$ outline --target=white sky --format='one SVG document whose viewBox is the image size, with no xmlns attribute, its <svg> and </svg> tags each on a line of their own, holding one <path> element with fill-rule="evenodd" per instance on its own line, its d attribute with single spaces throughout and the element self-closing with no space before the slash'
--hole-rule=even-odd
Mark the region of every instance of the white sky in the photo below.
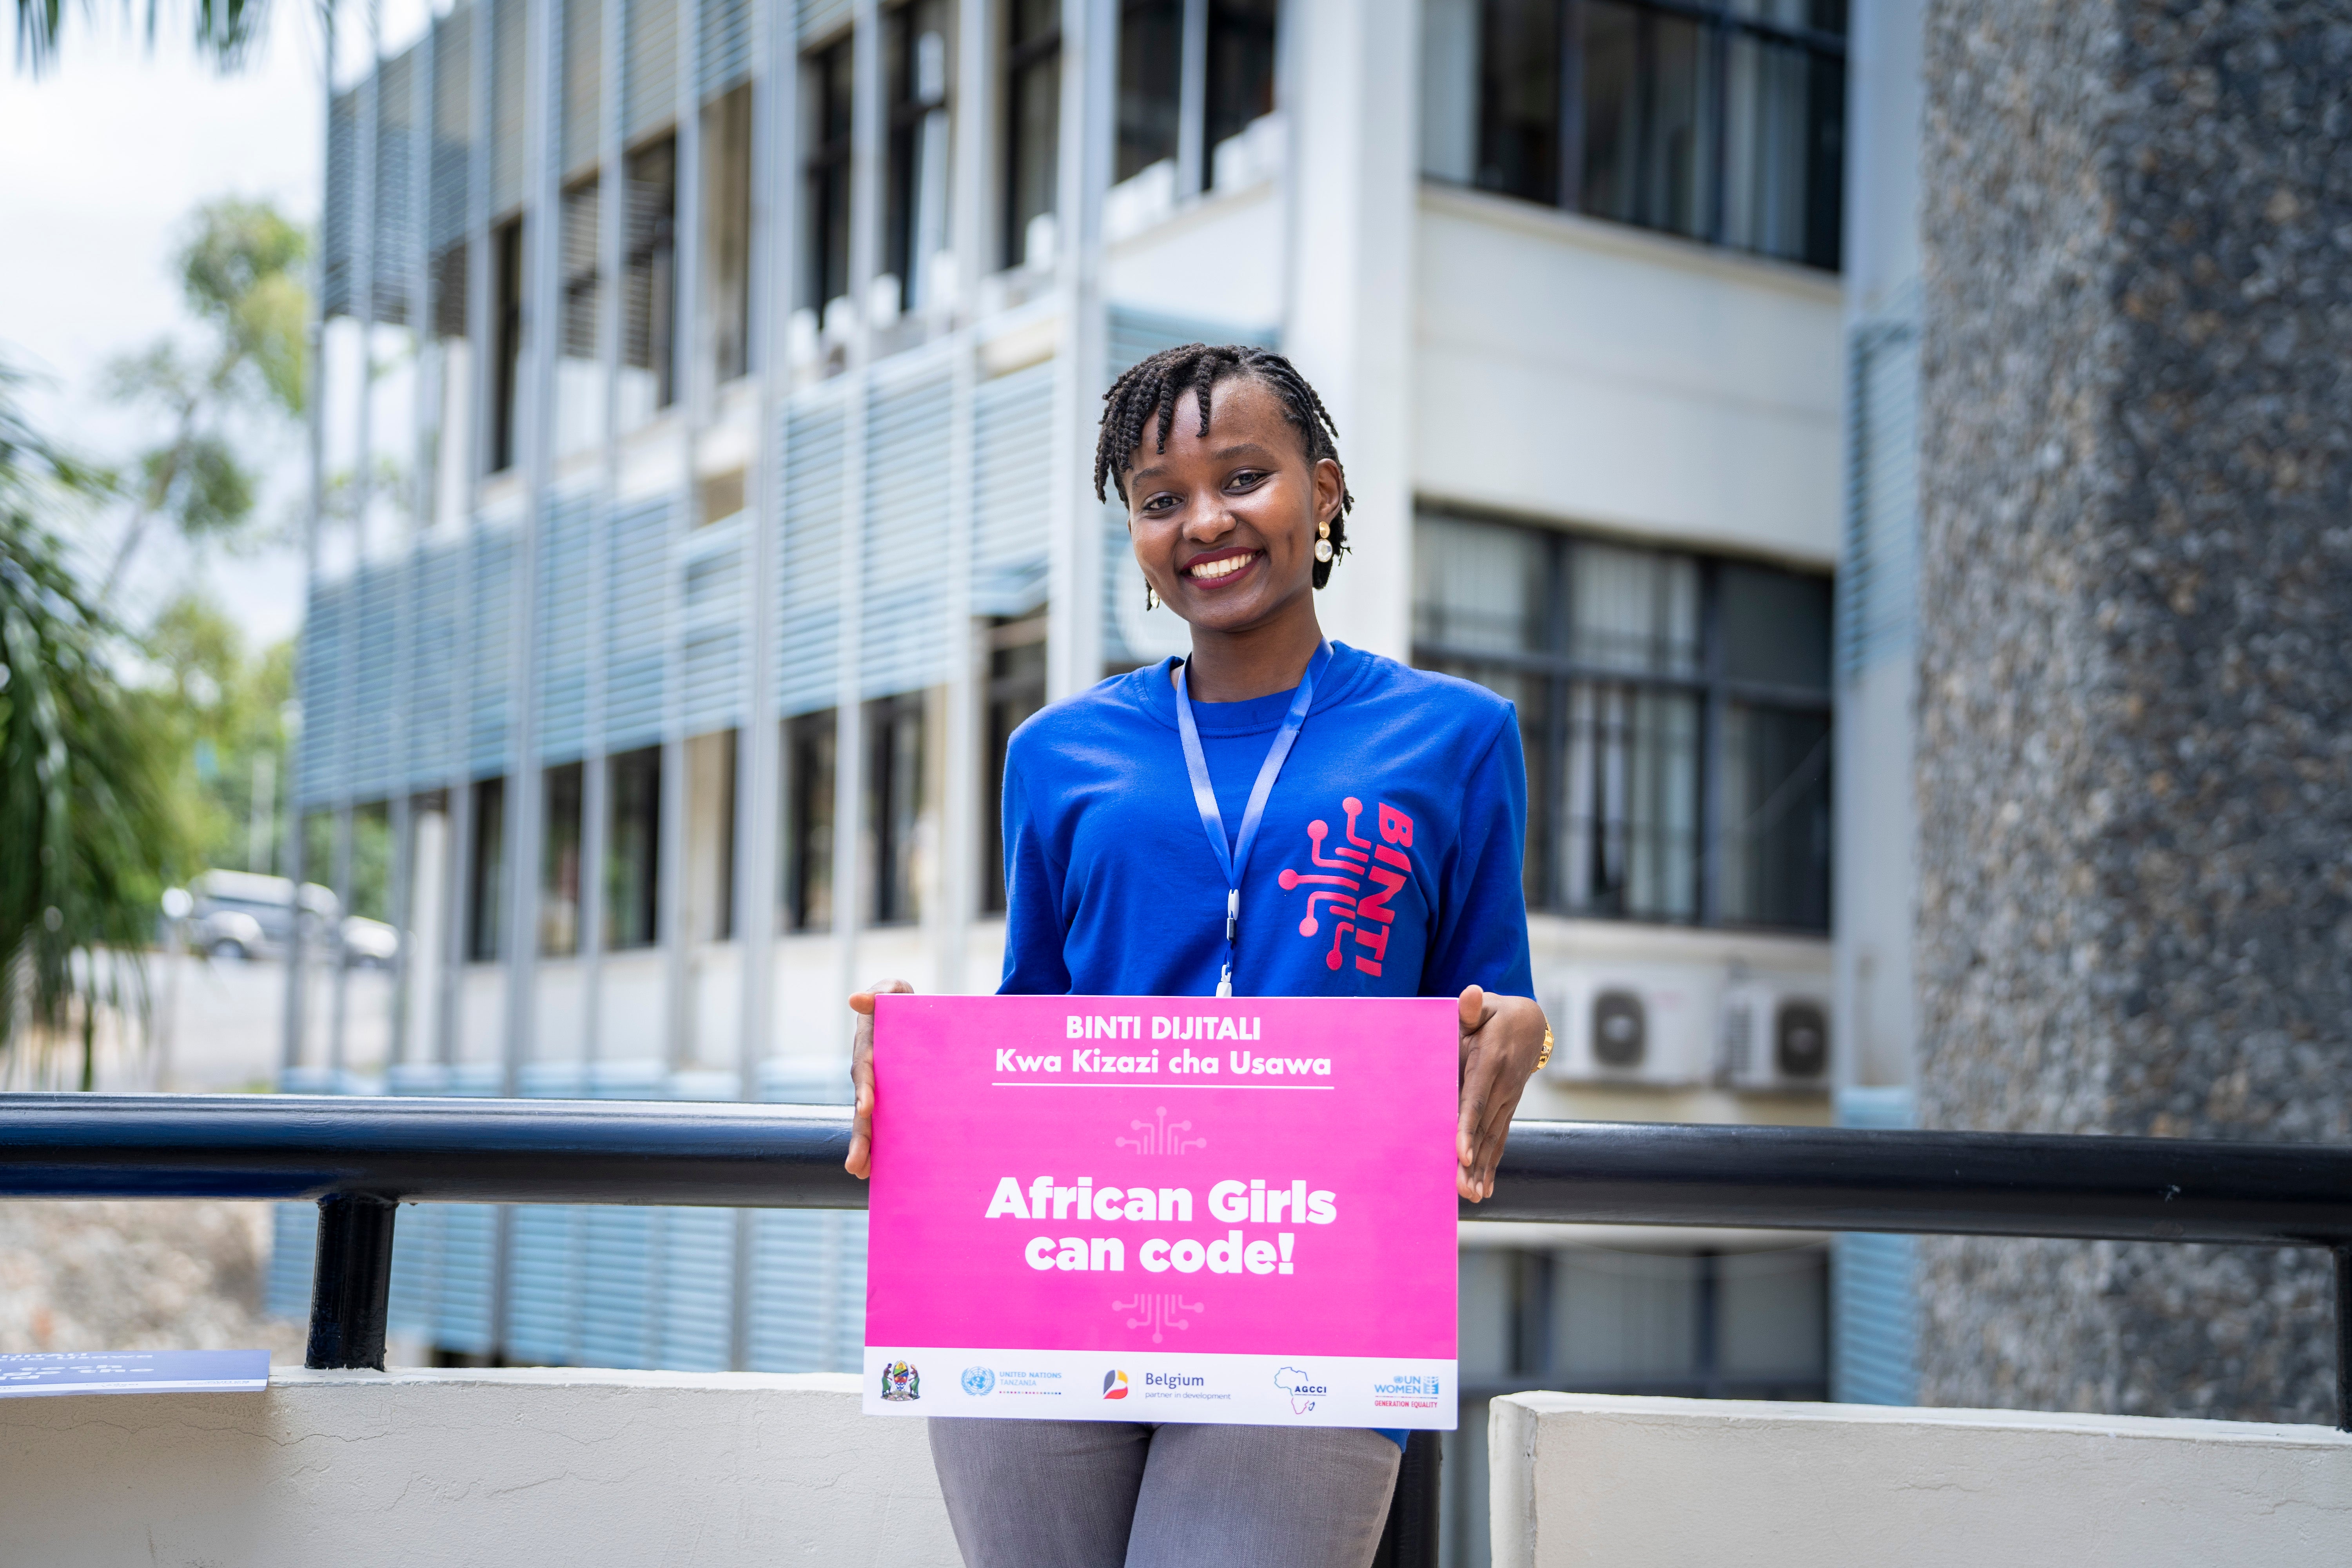
<svg viewBox="0 0 2352 1568">
<path fill-rule="evenodd" d="M 8 63 L 0 68 L 0 353 L 51 384 L 32 388 L 30 407 L 50 433 L 98 459 L 123 461 L 142 442 L 142 424 L 99 397 L 100 374 L 110 358 L 187 327 L 168 264 L 182 225 L 194 205 L 220 195 L 270 198 L 298 222 L 314 222 L 319 202 L 322 115 L 316 25 L 303 0 L 274 0 L 271 32 L 242 72 L 224 77 L 197 62 L 183 41 L 185 11 L 168 4 L 151 54 L 113 0 L 98 0 L 89 12 L 68 5 L 63 62 L 37 80 Z M 246 627 L 254 647 L 291 635 L 300 620 L 301 573 L 299 553 L 291 546 L 202 564 L 212 595 Z M 186 582 L 196 563 L 152 531 L 133 570 L 127 609 L 133 618 Z M 276 450 L 252 453 L 269 470 L 261 519 L 279 524 L 306 491 L 302 440 L 292 432 Z M 117 522 L 109 518 L 89 542 L 100 571 L 111 550 Z"/>
</svg>

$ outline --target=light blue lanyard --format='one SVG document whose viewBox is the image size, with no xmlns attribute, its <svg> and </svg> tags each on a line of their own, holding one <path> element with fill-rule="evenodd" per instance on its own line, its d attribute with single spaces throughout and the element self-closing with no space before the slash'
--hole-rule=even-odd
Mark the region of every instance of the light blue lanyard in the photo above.
<svg viewBox="0 0 2352 1568">
<path fill-rule="evenodd" d="M 1181 738 L 1197 808 L 1218 863 L 1229 884 L 1224 930 L 1228 953 L 1215 995 L 1231 997 L 1236 953 L 1239 895 L 1243 874 L 1274 784 L 1308 713 L 1318 675 L 1328 666 L 1332 651 L 1328 640 L 1320 644 L 1299 683 L 1280 730 L 1270 747 L 1250 795 L 1237 839 L 1230 848 L 1186 688 L 1186 665 L 1179 663 L 1176 674 L 1176 705 Z"/>
</svg>

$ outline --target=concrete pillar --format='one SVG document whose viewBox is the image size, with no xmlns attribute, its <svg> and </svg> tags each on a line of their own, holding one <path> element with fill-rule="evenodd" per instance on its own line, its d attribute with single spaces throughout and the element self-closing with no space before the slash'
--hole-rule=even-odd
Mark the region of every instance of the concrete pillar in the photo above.
<svg viewBox="0 0 2352 1568">
<path fill-rule="evenodd" d="M 1291 142 L 1284 180 L 1292 239 L 1283 347 L 1319 393 L 1335 421 L 1355 507 L 1346 525 L 1349 546 L 1318 605 L 1322 626 L 1332 637 L 1402 659 L 1410 655 L 1412 591 L 1413 265 L 1418 194 L 1416 121 L 1419 8 L 1404 0 L 1295 0 L 1286 9 L 1282 70 Z"/>
<path fill-rule="evenodd" d="M 2352 1127 L 2352 542 L 2346 505 L 2352 480 L 2352 40 L 2340 4 L 2284 0 L 2193 8 L 2138 1 L 1934 0 L 1926 31 L 1919 875 L 1920 1107 L 1925 1126 L 2291 1141 L 2345 1140 Z M 2321 1253 L 1955 1241 L 1924 1247 L 1923 1396 L 1935 1403 L 2318 1421 L 2330 1410 L 2330 1310 Z"/>
</svg>

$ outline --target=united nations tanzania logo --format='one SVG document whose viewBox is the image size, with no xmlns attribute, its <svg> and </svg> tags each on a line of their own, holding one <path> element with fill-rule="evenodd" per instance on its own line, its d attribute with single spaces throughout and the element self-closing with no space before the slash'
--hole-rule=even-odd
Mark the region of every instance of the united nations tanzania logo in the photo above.
<svg viewBox="0 0 2352 1568">
<path fill-rule="evenodd" d="M 884 1368 L 881 1378 L 881 1397 L 886 1401 L 903 1402 L 914 1401 L 919 1399 L 919 1373 L 909 1362 L 897 1361 Z"/>
<path fill-rule="evenodd" d="M 965 1394 L 975 1397 L 984 1396 L 992 1393 L 997 1380 L 992 1369 L 982 1365 L 964 1369 L 961 1377 L 961 1384 Z"/>
</svg>

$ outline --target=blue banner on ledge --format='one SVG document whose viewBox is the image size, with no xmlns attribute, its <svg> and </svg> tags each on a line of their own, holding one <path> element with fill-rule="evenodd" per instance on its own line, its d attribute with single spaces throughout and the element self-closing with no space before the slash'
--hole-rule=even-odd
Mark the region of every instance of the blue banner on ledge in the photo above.
<svg viewBox="0 0 2352 1568">
<path fill-rule="evenodd" d="M 55 1395 L 190 1392 L 261 1392 L 268 1386 L 268 1352 L 262 1350 L 0 1353 L 0 1398 Z"/>
</svg>

